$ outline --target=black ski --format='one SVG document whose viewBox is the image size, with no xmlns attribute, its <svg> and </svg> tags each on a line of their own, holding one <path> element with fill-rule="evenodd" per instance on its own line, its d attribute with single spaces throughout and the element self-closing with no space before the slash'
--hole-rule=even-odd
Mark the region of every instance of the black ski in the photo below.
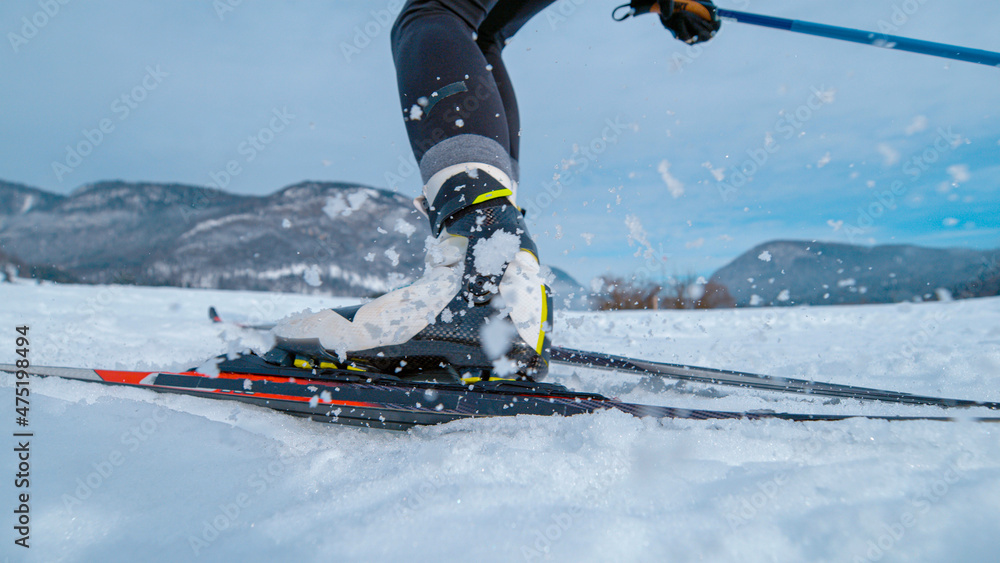
<svg viewBox="0 0 1000 563">
<path fill-rule="evenodd" d="M 597 352 L 583 351 L 553 346 L 551 350 L 551 359 L 553 363 L 612 371 L 633 373 L 644 376 L 658 377 L 709 384 L 731 386 L 787 393 L 848 399 L 867 400 L 904 404 L 937 406 L 943 408 L 959 408 L 982 407 L 1000 411 L 1000 403 L 995 402 L 925 396 L 895 391 L 792 378 L 784 378 L 731 370 L 726 370 L 652 361 Z M 235 323 L 238 327 L 256 330 L 270 330 L 274 324 L 246 325 Z M 220 323 L 224 322 L 214 307 L 210 307 L 209 315 L 213 322 Z"/>
<path fill-rule="evenodd" d="M 918 395 L 902 392 L 790 378 L 785 378 L 735 371 L 650 361 L 608 354 L 553 347 L 551 353 L 553 362 L 591 368 L 703 383 L 808 395 L 889 402 L 905 404 L 937 406 L 944 408 L 984 407 L 994 410 L 1000 409 L 1000 403 L 994 402 L 944 398 Z"/>
<path fill-rule="evenodd" d="M 952 421 L 954 417 L 932 416 L 871 416 L 844 414 L 811 414 L 760 412 L 734 412 L 626 403 L 597 394 L 573 392 L 560 385 L 513 381 L 490 381 L 468 384 L 407 381 L 381 374 L 334 369 L 305 369 L 274 365 L 251 353 L 232 359 L 220 358 L 218 375 L 208 375 L 192 370 L 177 372 L 105 370 L 81 368 L 33 367 L 23 370 L 11 365 L 0 365 L 0 371 L 16 375 L 19 371 L 35 376 L 65 378 L 215 399 L 235 400 L 319 421 L 374 428 L 402 430 L 415 426 L 437 424 L 467 418 L 526 415 L 569 416 L 613 409 L 640 417 L 705 420 L 722 419 L 812 421 L 835 421 L 858 417 L 894 421 L 928 420 L 933 421 Z M 1000 422 L 1000 418 L 972 418 L 980 422 Z"/>
</svg>

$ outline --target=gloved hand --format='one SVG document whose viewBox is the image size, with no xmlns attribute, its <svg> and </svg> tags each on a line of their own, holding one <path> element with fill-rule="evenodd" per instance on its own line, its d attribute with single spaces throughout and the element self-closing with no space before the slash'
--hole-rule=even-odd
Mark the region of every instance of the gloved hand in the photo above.
<svg viewBox="0 0 1000 563">
<path fill-rule="evenodd" d="M 721 26 L 715 5 L 709 0 L 632 0 L 628 6 L 633 16 L 641 15 L 647 13 L 658 13 L 663 24 L 676 38 L 689 44 L 693 44 L 706 41 L 712 38 Z"/>
</svg>

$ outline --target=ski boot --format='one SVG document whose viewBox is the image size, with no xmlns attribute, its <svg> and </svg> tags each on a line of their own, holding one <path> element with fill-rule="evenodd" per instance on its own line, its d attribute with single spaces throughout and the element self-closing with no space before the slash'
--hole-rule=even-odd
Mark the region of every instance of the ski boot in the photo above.
<svg viewBox="0 0 1000 563">
<path fill-rule="evenodd" d="M 394 290 L 370 302 L 353 307 L 298 314 L 281 321 L 274 330 L 278 348 L 268 355 L 272 361 L 312 367 L 370 370 L 409 378 L 438 381 L 506 379 L 541 380 L 548 371 L 549 340 L 552 312 L 550 292 L 540 271 L 536 247 L 527 231 L 522 212 L 515 206 L 516 184 L 497 167 L 480 163 L 466 163 L 447 167 L 431 177 L 415 204 L 429 219 L 435 240 L 429 239 L 423 276 L 408 286 Z"/>
</svg>

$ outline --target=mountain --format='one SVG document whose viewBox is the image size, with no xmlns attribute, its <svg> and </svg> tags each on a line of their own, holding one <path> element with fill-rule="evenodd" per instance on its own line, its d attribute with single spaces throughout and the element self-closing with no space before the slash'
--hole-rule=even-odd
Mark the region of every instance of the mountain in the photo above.
<svg viewBox="0 0 1000 563">
<path fill-rule="evenodd" d="M 0 282 L 13 280 L 11 279 L 22 276 L 24 268 L 24 264 L 18 259 L 5 253 L 1 247 L 0 249 Z"/>
<path fill-rule="evenodd" d="M 828 242 L 788 241 L 765 242 L 743 254 L 716 272 L 710 279 L 725 286 L 736 300 L 737 306 L 767 305 L 884 303 L 942 298 L 944 294 L 965 297 L 1000 294 L 1000 250 L 984 251 L 957 248 L 937 249 L 906 245 L 859 246 Z"/>
<path fill-rule="evenodd" d="M 589 310 L 594 309 L 594 294 L 566 272 L 558 268 L 549 266 L 553 276 L 549 284 L 551 290 L 553 294 L 553 305 L 556 309 L 575 310 Z"/>
<path fill-rule="evenodd" d="M 15 183 L 7 182 L 0 180 L 0 222 L 7 217 L 23 214 L 33 210 L 46 208 L 65 197 L 50 193 L 34 188 Z"/>
<path fill-rule="evenodd" d="M 344 183 L 304 182 L 263 197 L 236 195 L 217 190 L 185 185 L 109 181 L 84 186 L 65 197 L 0 184 L 0 199 L 20 206 L 21 212 L 9 213 L 0 220 L 0 247 L 27 262 L 60 267 L 87 283 L 131 282 L 136 284 L 335 293 L 346 295 L 370 295 L 380 293 L 412 276 L 421 265 L 424 237 L 429 233 L 406 198 L 390 192 Z M 377 238 L 377 253 L 365 259 Z M 23 204 L 34 196 L 36 205 Z"/>
<path fill-rule="evenodd" d="M 416 278 L 423 269 L 424 243 L 430 232 L 426 219 L 415 210 L 410 199 L 397 193 L 354 184 L 325 182 L 302 182 L 266 196 L 241 196 L 218 190 L 188 185 L 107 181 L 83 186 L 66 197 L 20 185 L 0 182 L 0 249 L 12 257 L 7 261 L 24 275 L 64 281 L 277 291 L 358 296 L 375 296 Z M 565 273 L 555 268 L 558 307 L 586 308 L 585 289 Z M 46 265 L 26 268 L 22 264 Z"/>
</svg>

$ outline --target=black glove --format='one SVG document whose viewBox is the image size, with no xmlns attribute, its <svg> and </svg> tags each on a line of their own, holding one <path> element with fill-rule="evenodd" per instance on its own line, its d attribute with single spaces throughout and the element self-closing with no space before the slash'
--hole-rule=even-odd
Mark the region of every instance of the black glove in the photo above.
<svg viewBox="0 0 1000 563">
<path fill-rule="evenodd" d="M 693 44 L 706 41 L 712 38 L 721 26 L 715 5 L 709 0 L 632 0 L 628 6 L 630 10 L 628 15 L 618 19 L 625 19 L 629 15 L 636 16 L 652 12 L 659 14 L 662 23 L 676 38 L 689 44 Z"/>
</svg>

